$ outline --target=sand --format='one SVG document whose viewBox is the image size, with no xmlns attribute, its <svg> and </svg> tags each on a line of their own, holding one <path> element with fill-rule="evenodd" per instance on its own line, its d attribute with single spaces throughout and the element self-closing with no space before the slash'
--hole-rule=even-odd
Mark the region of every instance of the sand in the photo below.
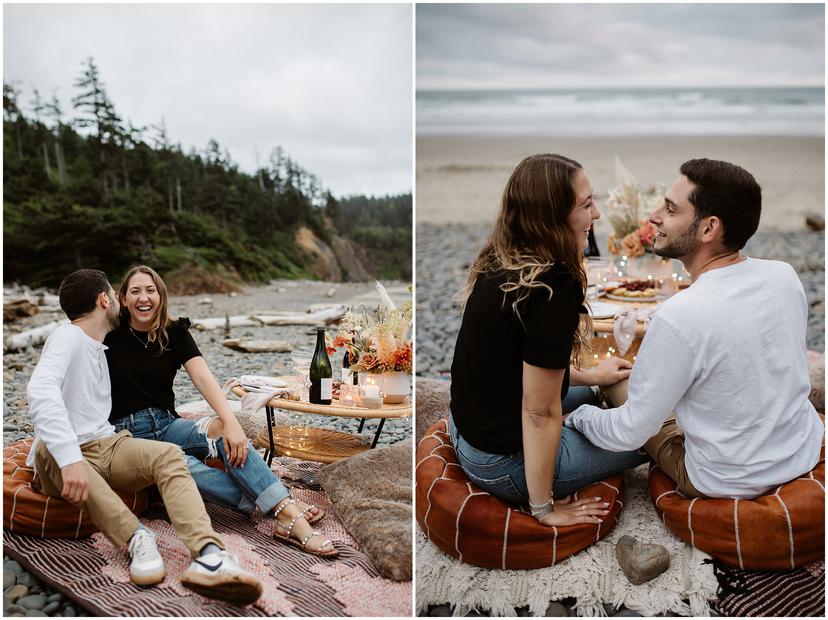
<svg viewBox="0 0 828 620">
<path fill-rule="evenodd" d="M 441 136 L 418 136 L 416 146 L 416 222 L 435 223 L 492 221 L 497 211 L 504 184 L 516 164 L 525 156 L 540 152 L 558 152 L 583 163 L 597 196 L 600 210 L 608 189 L 616 184 L 614 160 L 616 154 L 645 190 L 660 182 L 668 186 L 676 178 L 681 162 L 696 157 L 707 157 L 726 160 L 743 166 L 755 176 L 763 189 L 763 211 L 760 230 L 802 230 L 806 212 L 825 213 L 824 139 L 812 137 L 754 136 L 724 137 L 673 136 L 635 137 L 513 137 Z M 598 221 L 596 232 L 606 234 L 607 219 Z"/>
</svg>

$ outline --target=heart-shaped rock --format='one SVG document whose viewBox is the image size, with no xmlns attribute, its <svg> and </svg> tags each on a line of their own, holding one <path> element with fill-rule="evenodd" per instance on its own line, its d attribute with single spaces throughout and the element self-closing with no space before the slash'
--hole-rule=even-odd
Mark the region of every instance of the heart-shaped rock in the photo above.
<svg viewBox="0 0 828 620">
<path fill-rule="evenodd" d="M 645 544 L 630 536 L 624 535 L 618 541 L 616 545 L 616 557 L 627 579 L 634 585 L 639 585 L 651 580 L 667 570 L 670 564 L 670 555 L 664 546 L 656 544 Z"/>
</svg>

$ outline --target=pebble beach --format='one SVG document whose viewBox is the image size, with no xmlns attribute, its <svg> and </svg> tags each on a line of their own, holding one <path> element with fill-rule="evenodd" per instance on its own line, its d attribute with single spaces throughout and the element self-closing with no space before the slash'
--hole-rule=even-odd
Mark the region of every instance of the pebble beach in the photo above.
<svg viewBox="0 0 828 620">
<path fill-rule="evenodd" d="M 659 184 L 670 185 L 681 162 L 692 157 L 706 156 L 740 163 L 755 174 L 763 189 L 763 212 L 760 227 L 742 252 L 749 257 L 786 261 L 794 267 L 803 285 L 810 306 L 806 342 L 809 349 L 825 352 L 825 232 L 809 230 L 804 220 L 808 213 L 824 214 L 824 141 L 820 138 L 782 137 L 671 136 L 665 137 L 583 137 L 419 135 L 417 141 L 416 314 L 416 376 L 449 380 L 453 351 L 461 320 L 461 305 L 455 298 L 465 284 L 467 269 L 485 243 L 498 210 L 502 189 L 509 175 L 521 158 L 536 152 L 560 152 L 582 161 L 596 194 L 599 210 L 603 212 L 608 189 L 615 185 L 615 155 L 634 174 L 645 193 Z M 546 616 L 575 616 L 574 599 L 550 601 Z M 607 255 L 607 239 L 612 229 L 605 216 L 595 223 L 596 240 L 602 255 Z M 449 604 L 430 605 L 421 616 L 452 616 L 456 610 Z M 634 610 L 604 606 L 607 616 L 640 616 Z M 471 616 L 491 615 L 484 608 L 465 614 Z M 528 616 L 528 607 L 515 610 L 519 616 Z"/>
<path fill-rule="evenodd" d="M 276 280 L 265 286 L 250 286 L 235 294 L 208 294 L 170 297 L 169 309 L 172 316 L 185 316 L 193 319 L 251 314 L 265 314 L 280 311 L 305 312 L 312 304 L 341 304 L 354 307 L 364 304 L 369 311 L 379 303 L 373 283 L 333 283 L 314 281 Z M 229 349 L 222 344 L 225 338 L 223 327 L 206 332 L 191 327 L 191 332 L 213 374 L 221 385 L 230 378 L 246 374 L 274 376 L 293 374 L 291 353 L 246 353 Z M 77 616 L 88 615 L 83 609 L 30 574 L 17 562 L 4 556 L 4 616 Z M 26 385 L 39 358 L 41 345 L 4 355 L 4 395 L 3 446 L 34 434 L 26 403 Z M 310 325 L 233 327 L 229 337 L 282 340 L 289 342 L 297 349 L 312 350 L 315 343 L 315 327 Z M 294 424 L 355 433 L 360 420 L 301 414 L 288 414 Z M 379 441 L 380 445 L 394 443 L 411 436 L 412 419 L 386 420 Z M 64 318 L 63 312 L 47 312 L 6 325 L 5 336 Z M 174 385 L 177 405 L 202 399 L 185 372 L 180 371 Z M 384 282 L 391 297 L 398 305 L 408 298 L 407 283 Z M 367 421 L 361 435 L 369 442 L 376 429 L 376 421 Z M 335 376 L 339 373 L 341 353 L 331 358 Z M 327 331 L 332 335 L 336 333 L 336 326 L 330 326 Z"/>
</svg>

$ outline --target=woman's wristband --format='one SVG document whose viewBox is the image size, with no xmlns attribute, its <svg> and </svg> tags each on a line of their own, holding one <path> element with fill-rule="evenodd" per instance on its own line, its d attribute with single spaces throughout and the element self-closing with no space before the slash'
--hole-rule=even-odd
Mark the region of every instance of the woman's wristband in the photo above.
<svg viewBox="0 0 828 620">
<path fill-rule="evenodd" d="M 554 496 L 550 491 L 550 496 L 548 500 L 541 504 L 534 504 L 529 501 L 529 506 L 533 517 L 539 518 L 548 514 L 554 511 Z"/>
</svg>

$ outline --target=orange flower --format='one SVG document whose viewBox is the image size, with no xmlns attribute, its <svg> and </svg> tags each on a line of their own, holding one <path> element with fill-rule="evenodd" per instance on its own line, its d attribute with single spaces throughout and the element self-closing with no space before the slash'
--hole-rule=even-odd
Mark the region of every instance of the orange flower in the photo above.
<svg viewBox="0 0 828 620">
<path fill-rule="evenodd" d="M 346 337 L 341 334 L 337 334 L 333 341 L 333 345 L 335 348 L 339 348 L 343 347 L 352 343 L 351 337 Z"/>
<path fill-rule="evenodd" d="M 644 249 L 637 232 L 633 232 L 624 237 L 621 242 L 621 252 L 629 258 L 634 258 L 644 254 Z"/>
</svg>

